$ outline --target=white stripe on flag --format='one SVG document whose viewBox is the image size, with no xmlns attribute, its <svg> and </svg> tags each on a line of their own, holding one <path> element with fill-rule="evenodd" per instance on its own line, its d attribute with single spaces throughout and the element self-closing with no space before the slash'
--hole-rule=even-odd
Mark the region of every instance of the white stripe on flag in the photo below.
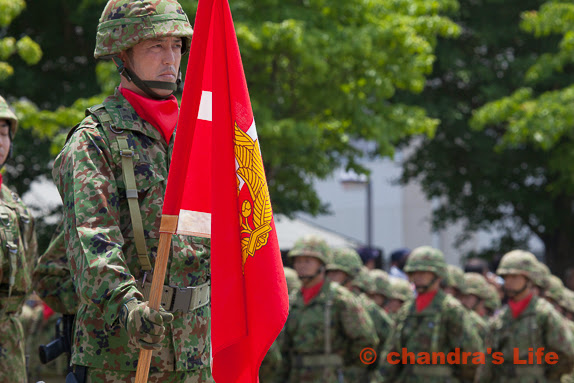
<svg viewBox="0 0 574 383">
<path fill-rule="evenodd" d="M 202 93 L 199 110 L 198 113 L 198 120 L 212 121 L 212 92 L 208 91 L 202 91 Z"/>
<path fill-rule="evenodd" d="M 211 237 L 211 214 L 209 213 L 190 211 L 181 209 L 180 212 L 178 221 L 177 234 L 189 235 L 202 237 L 209 238 Z"/>
</svg>

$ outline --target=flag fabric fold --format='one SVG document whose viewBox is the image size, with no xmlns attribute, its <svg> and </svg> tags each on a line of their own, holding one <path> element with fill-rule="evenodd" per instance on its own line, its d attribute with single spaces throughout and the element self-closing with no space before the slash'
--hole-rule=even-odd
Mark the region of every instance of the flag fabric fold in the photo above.
<svg viewBox="0 0 574 383">
<path fill-rule="evenodd" d="M 211 237 L 211 271 L 212 291 L 211 296 L 212 374 L 217 383 L 237 382 L 254 383 L 258 381 L 258 371 L 264 356 L 284 325 L 288 314 L 288 296 L 260 148 L 239 49 L 228 0 L 199 0 L 186 79 L 163 211 L 164 215 L 179 215 L 177 233 Z"/>
</svg>

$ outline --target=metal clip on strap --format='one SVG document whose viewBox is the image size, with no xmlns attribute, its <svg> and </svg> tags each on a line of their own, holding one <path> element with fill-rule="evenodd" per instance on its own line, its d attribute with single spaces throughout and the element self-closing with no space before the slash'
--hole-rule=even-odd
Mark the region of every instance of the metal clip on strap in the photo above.
<svg viewBox="0 0 574 383">
<path fill-rule="evenodd" d="M 129 147 L 126 136 L 118 136 L 117 140 L 122 160 L 122 168 L 123 176 L 126 188 L 126 193 L 134 234 L 135 243 L 139 261 L 142 270 L 151 272 L 152 268 L 148 254 L 145 239 L 143 225 L 138 198 L 138 193 L 136 185 L 133 159 L 134 153 Z"/>
</svg>

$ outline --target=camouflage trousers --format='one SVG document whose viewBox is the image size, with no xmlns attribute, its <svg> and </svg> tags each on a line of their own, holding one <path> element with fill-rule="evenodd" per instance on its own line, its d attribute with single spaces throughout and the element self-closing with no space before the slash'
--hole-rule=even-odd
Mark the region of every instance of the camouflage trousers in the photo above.
<svg viewBox="0 0 574 383">
<path fill-rule="evenodd" d="M 150 373 L 148 379 L 147 383 L 213 383 L 213 381 L 209 367 L 197 370 L 189 371 L 171 371 Z M 136 371 L 123 371 L 107 370 L 95 368 L 89 368 L 88 371 L 87 383 L 118 383 L 135 382 Z"/>
<path fill-rule="evenodd" d="M 0 314 L 0 382 L 22 383 L 26 383 L 27 379 L 26 366 L 24 332 L 21 324 L 17 318 L 13 315 Z"/>
</svg>

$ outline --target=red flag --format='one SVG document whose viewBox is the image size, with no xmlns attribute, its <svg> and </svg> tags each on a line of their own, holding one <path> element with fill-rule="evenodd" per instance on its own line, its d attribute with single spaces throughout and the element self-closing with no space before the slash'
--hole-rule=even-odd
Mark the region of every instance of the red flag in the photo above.
<svg viewBox="0 0 574 383">
<path fill-rule="evenodd" d="M 216 383 L 237 382 L 256 383 L 262 360 L 284 325 L 288 314 L 288 296 L 265 174 L 253 115 L 233 22 L 227 0 L 199 0 L 198 8 L 179 121 L 163 210 L 164 214 L 179 215 L 177 233 L 211 237 L 212 316 L 211 321 L 212 349 L 212 373 Z"/>
</svg>

